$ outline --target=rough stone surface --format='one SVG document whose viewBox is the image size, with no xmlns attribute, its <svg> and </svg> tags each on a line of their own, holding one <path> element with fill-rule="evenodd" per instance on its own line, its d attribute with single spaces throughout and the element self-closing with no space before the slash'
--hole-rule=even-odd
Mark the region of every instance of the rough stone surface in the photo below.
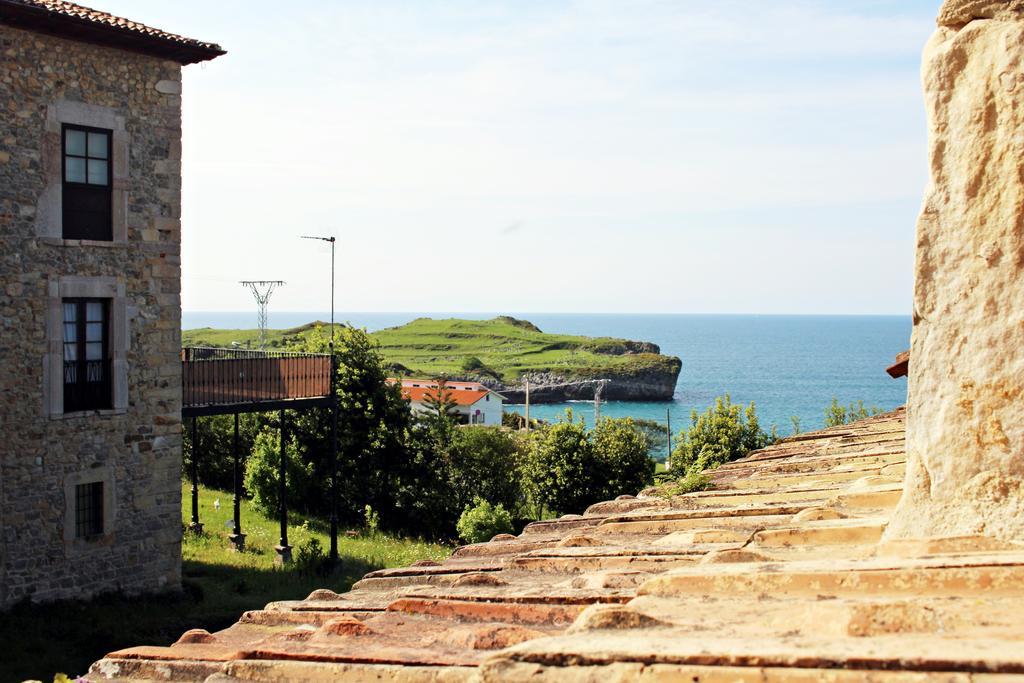
<svg viewBox="0 0 1024 683">
<path fill-rule="evenodd" d="M 328 681 L 404 680 L 501 681 L 832 681 L 1010 683 L 1024 668 L 1024 545 L 978 537 L 876 542 L 898 498 L 888 493 L 902 481 L 904 411 L 793 438 L 711 472 L 717 489 L 663 499 L 648 495 L 596 504 L 584 513 L 532 524 L 518 537 L 461 547 L 446 562 L 372 572 L 344 595 L 318 589 L 304 600 L 279 602 L 245 614 L 236 625 L 212 635 L 194 631 L 170 647 L 138 647 L 112 653 L 92 667 L 92 678 L 125 681 L 154 679 L 216 683 L 281 680 Z"/>
<path fill-rule="evenodd" d="M 995 19 L 1010 20 L 1019 19 L 1024 13 L 1024 0 L 946 0 L 940 10 L 938 21 L 939 26 L 946 27 L 960 28 L 970 22 L 979 19 Z"/>
<path fill-rule="evenodd" d="M 1024 181 L 1021 176 L 1024 136 L 1024 2 L 948 0 L 941 11 L 939 28 L 924 50 L 923 75 L 929 125 L 931 179 L 918 224 L 914 322 L 909 379 L 906 491 L 887 533 L 889 538 L 983 534 L 1004 539 L 1024 540 Z"/>
<path fill-rule="evenodd" d="M 102 591 L 121 590 L 130 593 L 177 587 L 180 581 L 181 370 L 180 365 L 180 97 L 158 92 L 157 82 L 180 82 L 180 64 L 138 54 L 0 26 L 0 250 L 0 427 L 0 607 L 24 599 L 84 598 Z M 110 331 L 113 339 L 124 338 L 123 407 L 119 410 L 52 416 L 46 403 L 48 337 L 47 308 L 59 279 L 69 275 L 83 282 L 108 282 L 123 295 L 123 328 Z M 38 221 L 53 205 L 44 192 L 49 178 L 60 169 L 60 140 L 47 119 L 55 112 L 104 112 L 123 123 L 127 149 L 114 148 L 115 192 L 124 191 L 124 239 L 109 243 L 87 243 L 40 236 Z M 68 529 L 68 482 L 102 477 L 108 495 L 110 528 L 95 542 L 74 538 L 74 529 Z"/>
</svg>

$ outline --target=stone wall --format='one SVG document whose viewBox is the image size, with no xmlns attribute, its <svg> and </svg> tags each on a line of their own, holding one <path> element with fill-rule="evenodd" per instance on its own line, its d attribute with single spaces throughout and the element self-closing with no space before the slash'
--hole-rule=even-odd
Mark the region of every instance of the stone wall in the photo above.
<svg viewBox="0 0 1024 683">
<path fill-rule="evenodd" d="M 924 52 L 923 75 L 929 121 L 931 179 L 918 224 L 914 322 L 909 380 L 907 439 L 908 467 L 905 493 L 887 533 L 891 538 L 983 534 L 1010 540 L 1024 540 L 1024 174 L 1024 1 L 947 0 L 940 13 L 938 29 Z"/>
<path fill-rule="evenodd" d="M 143 592 L 180 585 L 181 368 L 180 363 L 180 65 L 159 58 L 41 35 L 0 25 L 0 607 L 27 598 L 38 600 L 85 597 L 105 591 Z M 60 124 L 96 125 L 114 130 L 114 242 L 66 241 L 60 234 Z M 112 300 L 114 404 L 111 410 L 63 414 L 60 376 L 60 298 L 77 292 L 98 293 Z M 106 518 L 102 537 L 88 541 L 74 537 L 72 504 L 75 483 L 104 481 Z"/>
</svg>

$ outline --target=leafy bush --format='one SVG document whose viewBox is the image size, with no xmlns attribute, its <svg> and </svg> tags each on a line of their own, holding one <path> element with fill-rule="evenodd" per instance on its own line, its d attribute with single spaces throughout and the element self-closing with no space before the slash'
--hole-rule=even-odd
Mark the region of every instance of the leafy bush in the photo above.
<svg viewBox="0 0 1024 683">
<path fill-rule="evenodd" d="M 743 457 L 751 452 L 765 447 L 776 440 L 773 427 L 771 435 L 760 428 L 753 401 L 745 410 L 739 404 L 733 404 L 728 394 L 717 399 L 715 404 L 699 415 L 696 410 L 691 413 L 691 427 L 680 434 L 679 442 L 671 458 L 672 472 L 678 477 L 693 471 L 699 472 L 715 468 L 724 463 Z"/>
<path fill-rule="evenodd" d="M 709 476 L 703 472 L 691 470 L 681 478 L 657 490 L 660 497 L 670 497 L 695 492 L 703 491 L 712 489 L 714 486 Z"/>
<path fill-rule="evenodd" d="M 594 455 L 597 461 L 600 484 L 603 488 L 600 493 L 601 500 L 611 499 L 622 494 L 634 494 L 654 482 L 655 463 L 649 456 L 651 444 L 646 432 L 642 429 L 630 418 L 610 419 L 606 418 L 599 421 L 590 435 Z"/>
<path fill-rule="evenodd" d="M 462 371 L 468 374 L 474 374 L 491 376 L 496 379 L 500 379 L 500 373 L 485 363 L 478 356 L 467 356 L 460 365 Z"/>
<path fill-rule="evenodd" d="M 279 502 L 279 475 L 280 457 L 279 432 L 267 430 L 262 432 L 257 436 L 253 452 L 247 464 L 245 476 L 245 488 L 251 495 L 255 506 L 265 514 L 272 515 L 277 514 Z M 294 439 L 286 439 L 285 450 L 286 492 L 289 507 L 304 509 L 303 503 L 321 496 L 315 495 L 313 468 L 301 459 Z"/>
<path fill-rule="evenodd" d="M 525 418 L 518 413 L 509 411 L 503 411 L 502 414 L 501 426 L 510 429 L 521 429 L 525 424 Z"/>
<path fill-rule="evenodd" d="M 450 458 L 451 442 L 438 437 L 425 423 L 407 432 L 405 447 L 406 456 L 399 465 L 393 492 L 394 500 L 399 514 L 405 521 L 406 529 L 424 537 L 452 537 L 462 508 L 456 504 L 450 476 Z"/>
<path fill-rule="evenodd" d="M 605 355 L 623 355 L 627 352 L 627 348 L 623 340 L 598 339 L 580 345 L 581 350 L 589 351 L 593 353 Z"/>
<path fill-rule="evenodd" d="M 882 412 L 880 408 L 873 406 L 869 408 L 864 406 L 863 401 L 859 401 L 855 404 L 851 402 L 848 407 L 844 407 L 839 404 L 838 400 L 834 397 L 830 406 L 825 409 L 825 428 L 840 426 L 876 415 Z"/>
<path fill-rule="evenodd" d="M 322 576 L 327 573 L 328 563 L 328 559 L 321 545 L 320 541 L 313 536 L 300 545 L 295 556 L 295 567 L 301 575 L 312 576 Z"/>
<path fill-rule="evenodd" d="M 657 460 L 663 460 L 663 456 L 667 455 L 668 444 L 669 428 L 662 422 L 657 420 L 638 418 L 633 418 L 636 428 L 645 434 L 649 442 L 649 454 Z"/>
<path fill-rule="evenodd" d="M 499 533 L 513 533 L 512 515 L 500 504 L 493 506 L 485 500 L 477 498 L 473 507 L 467 506 L 457 522 L 457 529 L 460 537 L 468 543 L 481 543 L 489 540 Z"/>
<path fill-rule="evenodd" d="M 364 506 L 364 524 L 366 532 L 370 537 L 377 536 L 380 532 L 380 515 L 369 505 Z"/>
<path fill-rule="evenodd" d="M 502 505 L 511 512 L 516 512 L 523 506 L 524 496 L 520 473 L 520 443 L 515 435 L 497 427 L 474 426 L 455 430 L 450 455 L 450 478 L 453 494 L 459 507 L 463 508 L 479 498 L 494 504 Z"/>
<path fill-rule="evenodd" d="M 655 466 L 648 454 L 650 443 L 645 433 L 629 418 L 601 420 L 592 432 L 588 433 L 584 424 L 576 421 L 570 409 L 562 420 L 532 433 L 524 458 L 523 469 L 524 487 L 538 514 L 544 509 L 554 512 L 581 512 L 591 504 L 607 500 L 624 493 L 634 494 L 652 482 Z"/>
<path fill-rule="evenodd" d="M 533 433 L 523 470 L 525 484 L 531 499 L 538 508 L 537 512 L 544 508 L 557 512 L 579 512 L 591 504 L 600 500 L 600 493 L 595 490 L 595 461 L 585 425 L 581 422 L 575 422 L 571 408 L 560 421 Z"/>
</svg>

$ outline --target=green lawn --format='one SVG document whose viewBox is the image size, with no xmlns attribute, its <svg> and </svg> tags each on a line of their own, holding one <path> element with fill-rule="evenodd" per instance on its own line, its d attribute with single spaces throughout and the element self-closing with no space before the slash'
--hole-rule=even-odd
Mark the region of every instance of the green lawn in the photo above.
<svg viewBox="0 0 1024 683">
<path fill-rule="evenodd" d="M 0 681 L 51 680 L 57 671 L 72 675 L 83 674 L 91 663 L 114 649 L 143 644 L 168 645 L 191 627 L 214 631 L 231 625 L 245 610 L 258 608 L 274 600 L 301 599 L 320 586 L 344 592 L 366 572 L 381 568 L 407 565 L 420 559 L 440 560 L 450 555 L 451 548 L 437 544 L 381 536 L 338 539 L 342 568 L 328 576 L 304 575 L 294 568 L 275 568 L 273 548 L 278 540 L 278 522 L 254 511 L 247 501 L 243 504 L 243 531 L 248 534 L 246 553 L 229 551 L 227 523 L 231 516 L 231 495 L 226 491 L 200 490 L 200 514 L 207 533 L 200 537 L 186 532 L 182 550 L 184 593 L 140 598 L 103 596 L 87 602 L 73 601 L 44 605 L 19 605 L 0 617 L 0 641 L 5 645 L 0 661 Z M 326 552 L 329 544 L 324 521 L 294 517 L 290 520 L 289 541 L 296 551 L 310 538 L 317 538 Z M 183 523 L 190 519 L 190 492 L 183 486 Z M 220 511 L 213 509 L 215 499 L 220 499 Z"/>
<path fill-rule="evenodd" d="M 432 377 L 443 374 L 454 375 L 464 374 L 463 362 L 474 356 L 501 381 L 514 382 L 524 372 L 555 372 L 568 376 L 588 377 L 607 376 L 629 376 L 651 370 L 678 371 L 679 359 L 652 353 L 657 347 L 627 340 L 603 337 L 599 338 L 544 333 L 530 323 L 503 316 L 490 320 L 438 319 L 420 318 L 402 326 L 381 330 L 370 335 L 380 343 L 382 353 L 388 363 L 404 366 L 409 373 Z M 258 330 L 221 330 L 202 328 L 183 331 L 183 346 L 229 346 L 234 342 L 255 346 Z M 268 347 L 281 349 L 297 344 L 313 328 L 312 324 L 286 330 L 268 330 Z"/>
</svg>

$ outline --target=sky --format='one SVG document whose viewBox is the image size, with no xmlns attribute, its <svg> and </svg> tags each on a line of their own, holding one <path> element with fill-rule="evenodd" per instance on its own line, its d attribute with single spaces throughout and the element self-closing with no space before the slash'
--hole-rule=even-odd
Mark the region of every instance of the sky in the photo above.
<svg viewBox="0 0 1024 683">
<path fill-rule="evenodd" d="M 927 179 L 925 121 L 919 80 L 920 52 L 933 27 L 940 0 L 756 0 L 432 1 L 94 0 L 107 11 L 224 46 L 228 55 L 184 69 L 183 137 L 183 308 L 187 311 L 251 310 L 255 303 L 239 279 L 286 280 L 271 301 L 271 311 L 321 311 L 329 308 L 330 251 L 326 244 L 300 240 L 301 234 L 337 237 L 337 311 L 905 314 L 910 313 L 915 219 Z"/>
</svg>

